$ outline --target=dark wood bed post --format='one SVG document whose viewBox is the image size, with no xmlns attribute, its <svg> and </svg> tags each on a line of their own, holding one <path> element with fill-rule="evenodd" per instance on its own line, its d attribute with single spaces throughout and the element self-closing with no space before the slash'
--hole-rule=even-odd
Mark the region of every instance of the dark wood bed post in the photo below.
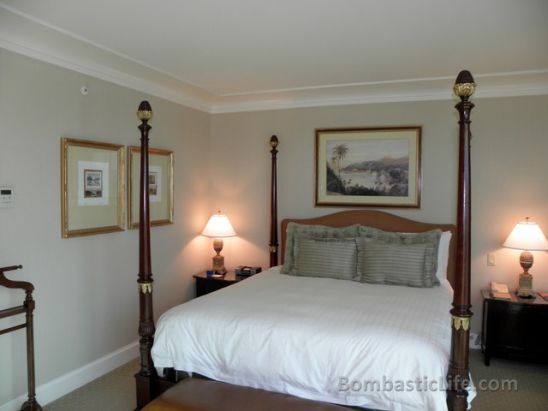
<svg viewBox="0 0 548 411">
<path fill-rule="evenodd" d="M 148 182 L 149 175 L 148 133 L 151 128 L 148 122 L 152 117 L 152 110 L 150 104 L 146 101 L 141 101 L 136 115 L 142 122 L 138 127 L 141 133 L 140 163 L 139 228 L 139 272 L 138 276 L 139 308 L 139 316 L 140 371 L 136 374 L 137 410 L 139 410 L 154 398 L 154 386 L 157 374 L 152 361 L 151 354 L 155 330 L 153 315 L 152 280 L 150 249 L 150 231 Z"/>
<path fill-rule="evenodd" d="M 271 214 L 270 237 L 270 267 L 278 265 L 278 245 L 277 210 L 277 153 L 278 139 L 276 135 L 273 135 L 270 140 L 272 168 L 271 173 Z"/>
<path fill-rule="evenodd" d="M 470 137 L 470 113 L 474 106 L 469 100 L 470 96 L 474 93 L 476 85 L 470 71 L 463 70 L 458 74 L 454 87 L 454 91 L 461 101 L 455 106 L 459 113 L 459 173 L 458 196 L 457 231 L 457 253 L 453 307 L 450 312 L 452 316 L 452 330 L 451 349 L 448 376 L 448 388 L 447 403 L 450 411 L 466 411 L 468 405 L 466 388 L 469 383 L 469 342 L 471 310 L 470 297 L 470 258 L 471 236 L 471 198 Z"/>
</svg>

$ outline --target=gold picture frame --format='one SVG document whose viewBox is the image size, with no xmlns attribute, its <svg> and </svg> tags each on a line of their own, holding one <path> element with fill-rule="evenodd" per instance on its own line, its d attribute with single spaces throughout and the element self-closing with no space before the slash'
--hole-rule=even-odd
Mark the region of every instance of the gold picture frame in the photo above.
<svg viewBox="0 0 548 411">
<path fill-rule="evenodd" d="M 315 206 L 358 207 L 383 207 L 420 208 L 420 201 L 422 180 L 421 167 L 421 136 L 422 128 L 418 125 L 397 127 L 361 128 L 317 129 L 315 145 L 316 159 Z"/>
<path fill-rule="evenodd" d="M 70 138 L 61 138 L 61 230 L 62 238 L 67 238 L 123 231 L 125 227 L 125 159 L 124 146 L 120 145 Z"/>
<path fill-rule="evenodd" d="M 174 184 L 173 180 L 174 170 L 174 162 L 173 151 L 163 149 L 149 148 L 149 176 L 150 222 L 151 226 L 159 226 L 173 224 L 174 218 Z M 139 227 L 139 193 L 140 171 L 140 147 L 134 146 L 128 147 L 128 160 L 129 166 L 128 181 L 128 228 L 135 229 Z"/>
</svg>

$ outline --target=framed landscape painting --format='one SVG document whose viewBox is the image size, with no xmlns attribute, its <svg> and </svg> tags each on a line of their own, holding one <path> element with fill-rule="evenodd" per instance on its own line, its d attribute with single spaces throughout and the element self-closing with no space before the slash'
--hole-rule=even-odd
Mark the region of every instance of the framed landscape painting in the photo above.
<svg viewBox="0 0 548 411">
<path fill-rule="evenodd" d="M 316 206 L 334 206 L 409 207 L 420 208 L 421 174 L 420 154 L 421 150 L 421 126 L 405 127 L 362 128 L 358 129 L 316 129 Z"/>
</svg>

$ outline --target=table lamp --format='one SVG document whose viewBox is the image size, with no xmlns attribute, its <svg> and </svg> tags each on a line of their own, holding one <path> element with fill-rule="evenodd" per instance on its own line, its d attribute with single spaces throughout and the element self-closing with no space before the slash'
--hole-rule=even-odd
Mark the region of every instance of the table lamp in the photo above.
<svg viewBox="0 0 548 411">
<path fill-rule="evenodd" d="M 212 270 L 217 274 L 225 274 L 226 270 L 224 264 L 224 258 L 220 253 L 223 248 L 223 242 L 222 238 L 227 237 L 235 236 L 236 234 L 227 216 L 223 214 L 219 210 L 216 214 L 212 215 L 208 221 L 202 233 L 202 235 L 213 238 L 213 247 L 216 253 L 216 255 L 212 257 Z"/>
<path fill-rule="evenodd" d="M 523 250 L 520 256 L 520 264 L 523 270 L 519 278 L 519 283 L 518 296 L 524 298 L 533 298 L 535 295 L 532 289 L 532 276 L 528 271 L 533 266 L 534 258 L 530 251 L 543 250 L 548 250 L 548 241 L 537 223 L 530 221 L 528 216 L 526 220 L 517 224 L 503 244 L 504 247 Z"/>
</svg>

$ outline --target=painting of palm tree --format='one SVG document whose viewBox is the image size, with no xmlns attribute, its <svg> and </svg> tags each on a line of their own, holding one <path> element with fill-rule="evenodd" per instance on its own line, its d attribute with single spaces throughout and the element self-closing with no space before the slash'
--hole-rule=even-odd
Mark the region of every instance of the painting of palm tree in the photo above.
<svg viewBox="0 0 548 411">
<path fill-rule="evenodd" d="M 408 201 L 411 196 L 416 194 L 418 188 L 417 179 L 419 175 L 418 164 L 418 157 L 419 139 L 414 137 L 420 137 L 420 128 L 414 128 L 410 131 L 403 129 L 406 134 L 399 135 L 395 130 L 390 129 L 390 134 L 384 134 L 377 129 L 370 133 L 361 130 L 355 135 L 338 131 L 331 139 L 328 133 L 322 136 L 321 142 L 317 141 L 318 147 L 323 151 L 320 156 L 324 161 L 324 169 L 321 173 L 323 181 L 319 183 L 317 188 L 325 193 L 324 196 L 339 202 L 344 196 L 359 201 L 375 201 L 380 199 L 395 203 Z"/>
<path fill-rule="evenodd" d="M 331 152 L 332 154 L 332 159 L 334 160 L 334 164 L 335 166 L 335 163 L 338 170 L 339 179 L 340 178 L 340 174 L 342 161 L 345 157 L 348 151 L 348 145 L 343 143 L 344 144 L 339 144 L 332 148 Z"/>
</svg>

